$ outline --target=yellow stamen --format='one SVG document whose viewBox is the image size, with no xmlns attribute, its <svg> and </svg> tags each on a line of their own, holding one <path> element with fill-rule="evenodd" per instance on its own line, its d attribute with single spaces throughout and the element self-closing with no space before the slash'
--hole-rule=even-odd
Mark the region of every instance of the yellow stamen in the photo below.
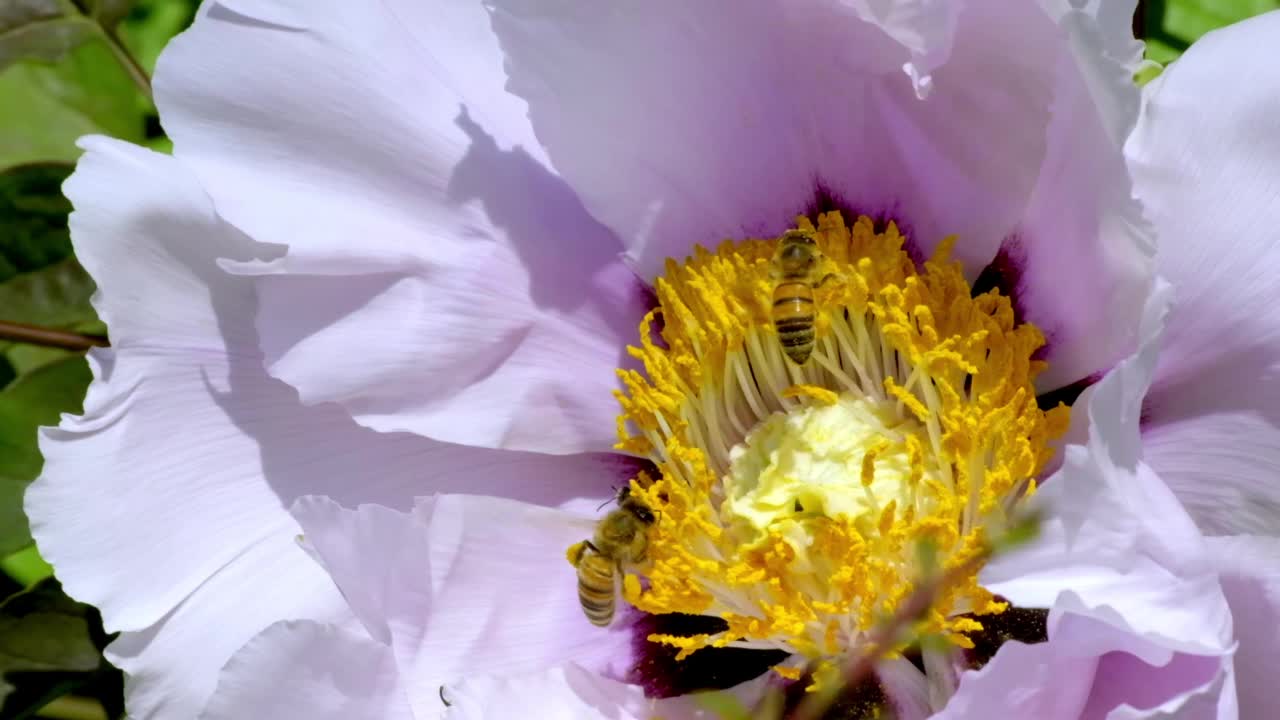
<svg viewBox="0 0 1280 720">
<path fill-rule="evenodd" d="M 789 680 L 798 680 L 802 675 L 802 669 L 779 665 L 772 667 L 772 670 L 780 676 Z"/>
<path fill-rule="evenodd" d="M 709 645 L 781 649 L 809 658 L 819 670 L 864 642 L 868 629 L 895 610 L 926 571 L 920 559 L 925 546 L 942 571 L 963 566 L 986 548 L 988 529 L 1005 525 L 1013 508 L 1029 492 L 1052 451 L 1047 441 L 1065 431 L 1068 409 L 1039 410 L 1032 381 L 1044 365 L 1030 357 L 1044 339 L 1033 325 L 1015 323 L 1011 302 L 994 290 L 976 297 L 950 253 L 955 240 L 948 237 L 919 270 L 903 248 L 904 239 L 892 223 L 881 233 L 863 216 L 849 228 L 839 213 L 826 213 L 814 227 L 806 217 L 797 219 L 797 229 L 811 233 L 823 257 L 814 295 L 816 341 L 809 361 L 799 367 L 784 354 L 771 320 L 775 238 L 723 243 L 713 252 L 698 247 L 683 263 L 670 260 L 656 286 L 660 307 L 640 322 L 638 347 L 628 348 L 645 371 L 621 371 L 619 448 L 653 459 L 661 475 L 632 482 L 631 495 L 654 510 L 646 561 L 623 578 L 624 599 L 647 613 L 700 613 L 725 620 L 727 630 L 689 637 L 655 634 L 648 639 L 678 648 L 680 658 Z M 977 584 L 976 570 L 942 591 L 916 629 L 966 647 L 981 622 L 961 615 L 1001 612 L 1005 606 Z M 660 314 L 662 346 L 650 335 Z M 784 678 L 799 674 L 790 665 L 774 668 Z"/>
<path fill-rule="evenodd" d="M 813 385 L 795 385 L 782 392 L 782 396 L 788 398 L 793 398 L 808 397 L 820 404 L 825 405 L 835 405 L 839 398 L 837 393 L 825 388 Z"/>
</svg>

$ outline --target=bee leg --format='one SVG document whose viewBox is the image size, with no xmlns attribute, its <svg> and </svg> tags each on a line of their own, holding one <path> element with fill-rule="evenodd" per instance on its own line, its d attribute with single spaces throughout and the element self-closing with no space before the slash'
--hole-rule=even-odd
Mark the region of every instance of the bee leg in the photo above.
<svg viewBox="0 0 1280 720">
<path fill-rule="evenodd" d="M 580 564 L 587 550 L 598 553 L 597 549 L 590 540 L 583 540 L 577 547 L 576 551 L 573 552 L 573 556 L 571 560 L 572 564 L 576 567 Z"/>
<path fill-rule="evenodd" d="M 451 707 L 452 703 L 448 701 L 445 695 L 445 688 L 442 684 L 439 688 L 439 696 L 443 704 L 447 707 Z"/>
<path fill-rule="evenodd" d="M 829 281 L 835 279 L 839 279 L 842 277 L 836 273 L 828 273 L 819 281 L 812 286 L 816 289 L 823 286 Z"/>
</svg>

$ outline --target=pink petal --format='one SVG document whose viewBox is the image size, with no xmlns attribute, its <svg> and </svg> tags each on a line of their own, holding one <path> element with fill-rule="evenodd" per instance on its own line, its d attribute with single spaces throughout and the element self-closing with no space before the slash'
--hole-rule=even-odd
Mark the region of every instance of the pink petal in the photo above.
<svg viewBox="0 0 1280 720">
<path fill-rule="evenodd" d="M 1234 657 L 1236 692 L 1239 704 L 1239 715 L 1242 720 L 1267 717 L 1275 707 L 1275 687 L 1274 670 L 1280 662 L 1280 538 L 1238 536 L 1210 538 L 1208 542 L 1209 551 L 1221 569 L 1223 590 L 1232 612 L 1238 645 Z"/>
<path fill-rule="evenodd" d="M 655 278 L 667 257 L 683 258 L 695 243 L 711 246 L 724 238 L 776 234 L 800 214 L 835 200 L 857 211 L 894 217 L 925 251 L 952 232 L 960 237 L 956 251 L 974 277 L 1000 254 L 1007 291 L 1016 291 L 1023 314 L 1050 334 L 1048 390 L 1104 370 L 1129 352 L 1151 276 L 1151 237 L 1135 201 L 1120 147 L 1137 114 L 1139 95 L 1130 78 L 1142 51 L 1127 30 L 1134 3 L 1110 0 L 1080 10 L 1065 2 L 1042 3 L 1044 8 L 1004 2 L 764 3 L 745 9 L 733 1 L 636 5 L 628 9 L 542 0 L 492 0 L 495 27 L 509 60 L 510 88 L 529 102 L 530 118 L 554 165 L 579 192 L 592 213 L 618 232 L 642 278 Z"/>
<path fill-rule="evenodd" d="M 610 668 L 620 671 L 630 661 L 630 634 L 621 628 L 602 630 L 588 624 L 579 605 L 575 570 L 564 558 L 568 546 L 590 536 L 593 524 L 589 517 L 494 498 L 445 495 L 422 501 L 410 515 L 368 505 L 347 511 L 324 499 L 307 499 L 294 509 L 309 541 L 374 638 L 389 638 L 406 680 L 410 700 L 418 713 L 440 708 L 439 687 L 478 674 L 521 674 L 570 661 L 598 670 Z"/>
<path fill-rule="evenodd" d="M 566 458 L 450 446 L 405 434 L 380 434 L 358 426 L 338 407 L 302 407 L 292 389 L 263 371 L 252 322 L 256 306 L 251 281 L 222 273 L 215 264 L 220 258 L 248 258 L 256 246 L 216 215 L 206 194 L 177 159 L 96 137 L 83 142 L 88 152 L 65 188 L 76 208 L 70 222 L 77 255 L 99 283 L 95 305 L 110 327 L 112 347 L 90 353 L 94 375 L 83 413 L 43 432 L 45 471 L 25 496 L 34 536 L 71 595 L 101 608 L 107 630 L 126 632 L 111 648 L 112 657 L 130 673 L 129 711 L 133 716 L 193 717 L 213 688 L 217 672 L 235 650 L 272 622 L 289 618 L 348 619 L 351 612 L 326 575 L 294 542 L 300 528 L 285 509 L 298 497 L 319 492 L 352 504 L 372 502 L 408 509 L 416 496 L 449 489 L 512 495 L 536 502 L 577 506 L 599 502 L 624 475 L 613 455 Z M 245 595 L 243 587 L 272 587 L 272 593 Z"/>
<path fill-rule="evenodd" d="M 239 264 L 237 271 L 259 276 L 259 328 L 269 370 L 297 388 L 305 404 L 338 403 L 363 424 L 381 431 L 407 431 L 454 443 L 560 453 L 610 449 L 614 441 L 616 369 L 646 307 L 643 288 L 616 259 L 622 246 L 586 212 L 568 187 L 544 166 L 519 100 L 506 94 L 500 56 L 483 10 L 477 3 L 454 0 L 425 5 L 398 0 L 373 6 L 281 0 L 263 3 L 224 0 L 209 6 L 192 28 L 169 45 L 156 70 L 156 97 L 178 157 L 193 168 L 223 216 L 258 240 L 279 245 L 285 254 L 275 262 Z"/>
<path fill-rule="evenodd" d="M 1029 645 L 1017 641 L 1005 643 L 990 662 L 980 670 L 963 673 L 956 693 L 941 712 L 933 716 L 934 720 L 976 720 L 988 718 L 1035 718 L 1039 720 L 1076 720 L 1087 699 L 1097 661 L 1095 654 L 1078 650 L 1069 638 L 1078 629 L 1087 629 L 1096 623 L 1076 618 L 1063 623 L 1068 633 L 1068 641 L 1057 640 Z"/>
<path fill-rule="evenodd" d="M 1126 148 L 1139 193 L 1160 236 L 1159 272 L 1174 283 L 1177 297 L 1146 415 L 1146 458 L 1186 504 L 1195 519 L 1208 533 L 1280 532 L 1280 413 L 1280 316 L 1273 310 L 1280 295 L 1280 247 L 1273 241 L 1280 214 L 1275 188 L 1280 187 L 1280 153 L 1273 122 L 1280 110 L 1280 67 L 1257 59 L 1270 56 L 1280 27 L 1280 15 L 1271 13 L 1207 35 L 1148 87 L 1148 104 L 1138 128 Z"/>
<path fill-rule="evenodd" d="M 644 698 L 643 689 L 594 674 L 573 663 L 533 673 L 510 676 L 473 676 L 447 689 L 446 695 L 453 705 L 445 716 L 446 720 L 505 720 L 512 717 L 513 708 L 538 708 L 538 720 L 598 720 L 605 717 L 614 720 L 646 720 L 659 717 L 668 720 L 722 720 L 722 716 L 707 707 L 696 695 L 659 700 Z M 748 682 L 726 691 L 744 707 L 750 708 L 759 700 L 764 683 Z"/>
<path fill-rule="evenodd" d="M 1215 708 L 1230 677 L 1223 672 L 1223 657 L 1175 653 L 1098 620 L 1068 613 L 1051 616 L 1049 641 L 1040 644 L 1006 643 L 983 669 L 963 674 L 959 690 L 935 720 L 985 720 L 989 718 L 1034 718 L 1038 720 L 1103 720 L 1107 718 L 1155 718 L 1160 711 L 1203 709 L 1206 697 L 1210 708 Z M 1186 717 L 1227 718 L 1233 716 L 1187 714 Z"/>
<path fill-rule="evenodd" d="M 1068 445 L 1062 468 L 1046 481 L 1034 500 L 1045 514 L 1038 537 L 1026 546 L 992 559 L 981 575 L 986 586 L 1020 606 L 1054 608 L 1092 617 L 1141 637 L 1156 639 L 1168 649 L 1195 654 L 1224 654 L 1231 643 L 1231 617 L 1202 536 L 1168 488 L 1139 458 L 1138 426 L 1141 403 L 1155 370 L 1169 293 L 1168 285 L 1160 285 L 1145 306 L 1138 353 L 1119 364 L 1098 383 L 1084 407 L 1089 423 L 1087 446 Z"/>
<path fill-rule="evenodd" d="M 347 720 L 358 717 L 373 720 L 413 720 L 391 649 L 362 636 L 331 626 L 305 621 L 274 623 L 237 652 L 222 671 L 217 690 L 200 720 L 242 720 L 246 718 L 269 718 L 273 720 Z"/>
<path fill-rule="evenodd" d="M 1004 247 L 1010 261 L 1019 263 L 1016 299 L 1026 319 L 1038 325 L 1049 340 L 1042 354 L 1050 366 L 1037 380 L 1038 387 L 1051 390 L 1104 372 L 1137 348 L 1136 331 L 1153 276 L 1155 237 L 1139 203 L 1133 198 L 1133 186 L 1121 147 L 1137 120 L 1140 94 L 1132 78 L 1142 55 L 1142 46 L 1130 34 L 1133 0 L 1111 0 L 1087 4 L 1060 1 L 1046 4 L 1068 48 L 1053 61 L 1054 98 L 1050 109 L 1045 156 L 1028 207 L 1016 233 Z"/>
<path fill-rule="evenodd" d="M 194 591 L 165 617 L 144 629 L 124 632 L 105 649 L 106 659 L 126 673 L 125 698 L 128 717 L 141 720 L 195 717 L 217 687 L 220 672 L 229 659 L 262 630 L 283 619 L 309 619 L 344 625 L 355 625 L 349 609 L 325 572 L 301 552 L 290 538 L 271 537 L 252 546 Z M 106 558 L 103 573 L 122 571 L 128 561 Z"/>
</svg>

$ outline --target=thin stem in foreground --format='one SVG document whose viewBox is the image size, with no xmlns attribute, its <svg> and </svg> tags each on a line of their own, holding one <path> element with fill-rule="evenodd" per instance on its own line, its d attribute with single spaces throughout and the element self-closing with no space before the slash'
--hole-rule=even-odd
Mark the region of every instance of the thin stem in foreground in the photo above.
<svg viewBox="0 0 1280 720">
<path fill-rule="evenodd" d="M 898 640 L 905 629 L 924 615 L 933 604 L 942 589 L 971 574 L 987 560 L 990 556 L 989 552 L 980 553 L 970 560 L 943 573 L 927 579 L 902 603 L 892 617 L 870 633 L 865 651 L 849 659 L 842 670 L 842 683 L 833 689 L 809 694 L 789 717 L 789 720 L 819 720 L 845 687 L 851 687 L 874 672 L 876 663 Z"/>
</svg>

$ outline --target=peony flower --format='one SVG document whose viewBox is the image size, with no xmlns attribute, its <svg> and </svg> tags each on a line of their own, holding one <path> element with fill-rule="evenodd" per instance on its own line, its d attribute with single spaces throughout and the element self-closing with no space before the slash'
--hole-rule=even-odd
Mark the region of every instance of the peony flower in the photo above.
<svg viewBox="0 0 1280 720">
<path fill-rule="evenodd" d="M 826 683 L 934 566 L 956 571 L 916 628 L 946 642 L 880 662 L 868 691 L 902 717 L 1265 717 L 1265 671 L 1277 657 L 1275 347 L 1266 300 L 1273 292 L 1267 117 L 1276 71 L 1251 65 L 1250 85 L 1231 75 L 1280 31 L 1275 14 L 1208 37 L 1141 94 L 1130 80 L 1141 50 L 1127 30 L 1134 3 L 775 3 L 638 6 L 550 2 L 270 3 L 218 0 L 161 57 L 154 86 L 174 157 L 95 137 L 66 187 L 77 254 L 101 286 L 96 306 L 111 330 L 112 348 L 90 353 L 95 379 L 82 414 L 44 433 L 45 473 L 26 496 L 34 534 L 70 594 L 101 608 L 134 718 L 705 717 L 696 689 L 721 688 L 750 708 L 773 689 Z M 630 515 L 646 545 L 625 558 L 612 614 L 603 598 L 585 614 L 574 561 L 611 554 L 589 540 L 621 487 L 650 513 Z M 1041 512 L 1040 536 L 1029 545 L 977 562 L 1025 508 Z M 806 275 L 774 258 L 789 230 L 823 253 Z M 815 306 L 813 344 L 798 315 Z"/>
</svg>

